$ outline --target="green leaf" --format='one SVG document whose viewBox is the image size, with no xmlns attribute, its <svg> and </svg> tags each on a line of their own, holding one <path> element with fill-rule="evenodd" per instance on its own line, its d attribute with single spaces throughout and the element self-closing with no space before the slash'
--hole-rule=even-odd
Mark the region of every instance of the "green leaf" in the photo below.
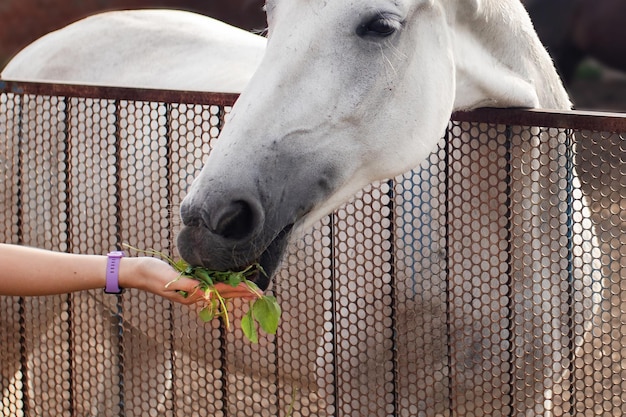
<svg viewBox="0 0 626 417">
<path fill-rule="evenodd" d="M 214 316 L 213 310 L 210 306 L 206 306 L 200 310 L 199 314 L 199 318 L 204 322 L 208 322 L 212 320 Z"/>
<path fill-rule="evenodd" d="M 231 273 L 225 282 L 226 283 L 234 287 L 238 286 L 242 281 L 244 277 L 242 273 Z"/>
<path fill-rule="evenodd" d="M 252 303 L 247 313 L 242 319 L 242 326 L 245 336 L 254 343 L 258 343 L 256 321 L 266 333 L 272 334 L 276 333 L 281 310 L 275 298 L 270 296 L 263 296 L 257 286 L 247 279 L 257 274 L 267 275 L 261 266 L 257 263 L 252 264 L 239 271 L 220 271 L 212 270 L 199 266 L 192 266 L 182 259 L 177 260 L 153 249 L 143 250 L 124 244 L 127 248 L 150 255 L 157 256 L 166 261 L 182 276 L 197 280 L 199 289 L 204 291 L 205 305 L 199 312 L 199 317 L 203 322 L 208 322 L 218 317 L 222 317 L 225 327 L 229 327 L 229 319 L 226 301 L 214 287 L 214 283 L 223 282 L 235 287 L 244 282 L 259 298 Z M 185 297 L 190 295 L 184 291 L 178 292 Z"/>
<path fill-rule="evenodd" d="M 177 260 L 179 261 L 174 261 L 171 265 L 173 268 L 179 272 L 186 272 L 189 267 L 188 263 L 182 259 Z"/>
<path fill-rule="evenodd" d="M 258 343 L 258 336 L 255 324 L 252 315 L 252 309 L 249 309 L 247 313 L 242 317 L 241 321 L 241 325 L 244 335 L 253 343 Z"/>
<path fill-rule="evenodd" d="M 269 334 L 276 334 L 281 313 L 280 307 L 274 296 L 263 296 L 255 300 L 252 306 L 252 313 L 254 317 L 259 323 L 259 324 L 264 331 Z"/>
<path fill-rule="evenodd" d="M 200 268 L 195 268 L 193 272 L 194 277 L 195 277 L 203 282 L 208 285 L 213 285 L 213 281 L 210 276 L 208 271 L 206 269 Z"/>
</svg>

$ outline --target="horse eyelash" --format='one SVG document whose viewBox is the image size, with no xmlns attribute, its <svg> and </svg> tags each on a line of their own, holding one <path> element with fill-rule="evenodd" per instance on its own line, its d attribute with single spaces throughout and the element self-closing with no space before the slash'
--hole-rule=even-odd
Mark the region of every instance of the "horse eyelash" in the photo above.
<svg viewBox="0 0 626 417">
<path fill-rule="evenodd" d="M 266 27 L 262 29 L 252 29 L 251 31 L 253 34 L 265 37 L 267 37 L 268 31 L 268 27 Z"/>
<path fill-rule="evenodd" d="M 382 57 L 386 63 L 387 63 L 389 68 L 393 71 L 394 75 L 397 75 L 397 72 L 390 59 L 386 56 L 385 52 L 381 46 L 380 50 Z"/>
</svg>

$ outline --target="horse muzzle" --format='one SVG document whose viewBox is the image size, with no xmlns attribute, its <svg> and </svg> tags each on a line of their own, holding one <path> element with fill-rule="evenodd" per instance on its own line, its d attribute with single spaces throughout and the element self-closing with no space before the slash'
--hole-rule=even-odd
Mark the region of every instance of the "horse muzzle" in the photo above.
<svg viewBox="0 0 626 417">
<path fill-rule="evenodd" d="M 257 200 L 249 199 L 234 199 L 226 203 L 212 206 L 206 203 L 199 204 L 185 200 L 181 206 L 181 218 L 184 226 L 178 236 L 178 247 L 180 255 L 191 265 L 204 267 L 215 270 L 242 270 L 251 264 L 258 263 L 264 272 L 252 279 L 262 290 L 266 289 L 282 258 L 289 239 L 293 224 L 275 228 L 267 227 L 264 209 Z"/>
</svg>

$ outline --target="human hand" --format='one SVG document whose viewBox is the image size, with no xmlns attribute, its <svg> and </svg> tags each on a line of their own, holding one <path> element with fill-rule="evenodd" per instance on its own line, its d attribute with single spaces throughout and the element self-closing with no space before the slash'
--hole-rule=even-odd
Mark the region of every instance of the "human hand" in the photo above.
<svg viewBox="0 0 626 417">
<path fill-rule="evenodd" d="M 122 288 L 135 288 L 153 293 L 174 302 L 189 305 L 204 299 L 204 292 L 198 288 L 198 281 L 190 278 L 183 277 L 167 263 L 159 259 L 151 257 L 130 257 L 123 258 L 120 264 L 119 282 Z M 258 296 L 251 292 L 246 284 L 242 283 L 236 287 L 222 283 L 216 283 L 215 288 L 223 298 L 233 298 L 253 299 Z"/>
</svg>

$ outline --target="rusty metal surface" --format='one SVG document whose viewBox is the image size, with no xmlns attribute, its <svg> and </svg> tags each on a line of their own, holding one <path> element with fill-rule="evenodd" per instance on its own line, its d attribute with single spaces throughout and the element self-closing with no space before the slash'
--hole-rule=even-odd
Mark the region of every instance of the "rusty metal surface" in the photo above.
<svg viewBox="0 0 626 417">
<path fill-rule="evenodd" d="M 492 109 L 454 115 L 445 137 L 421 166 L 394 179 L 370 185 L 290 247 L 285 263 L 271 287 L 284 311 L 278 335 L 262 338 L 257 346 L 246 342 L 238 325 L 228 332 L 217 322 L 200 323 L 195 311 L 135 290 L 118 297 L 95 291 L 40 298 L 0 297 L 0 414 L 14 416 L 287 416 L 318 416 L 618 416 L 626 412 L 626 316 L 624 312 L 626 263 L 626 210 L 625 125 L 623 116 Z M 7 82 L 0 91 L 0 234 L 2 241 L 79 253 L 105 253 L 123 243 L 176 254 L 174 238 L 180 226 L 176 209 L 218 136 L 236 96 Z M 236 323 L 248 306 L 233 309 Z"/>
<path fill-rule="evenodd" d="M 177 103 L 186 103 L 210 105 L 231 106 L 236 100 L 239 94 L 231 93 L 221 93 L 190 91 L 183 91 L 113 87 L 92 85 L 54 84 L 31 82 L 19 82 L 0 79 L 0 91 L 21 95 L 25 94 L 47 96 L 64 96 L 80 98 L 91 98 L 119 100 Z"/>
<path fill-rule="evenodd" d="M 452 120 L 469 122 L 480 121 L 487 123 L 529 126 L 537 126 L 581 130 L 590 130 L 614 133 L 620 133 L 626 131 L 626 114 L 588 111 L 562 111 L 535 109 L 505 109 L 483 108 L 467 112 L 457 112 L 452 115 Z"/>
</svg>

